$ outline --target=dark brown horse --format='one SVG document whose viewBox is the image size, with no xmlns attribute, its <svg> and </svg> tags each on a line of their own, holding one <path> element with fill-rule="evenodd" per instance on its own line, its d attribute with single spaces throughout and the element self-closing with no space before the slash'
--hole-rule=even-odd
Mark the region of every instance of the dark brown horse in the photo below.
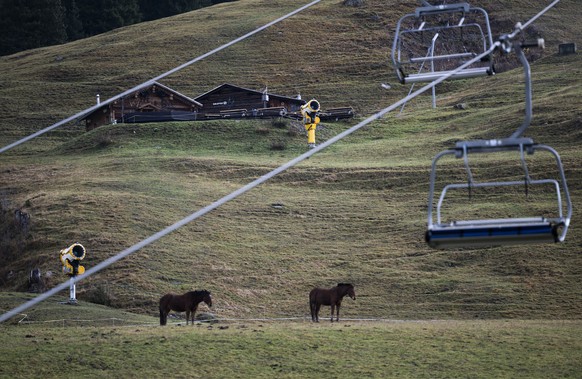
<svg viewBox="0 0 582 379">
<path fill-rule="evenodd" d="M 315 288 L 309 293 L 309 299 L 312 321 L 315 322 L 319 322 L 319 317 L 318 317 L 321 305 L 331 306 L 331 322 L 333 322 L 334 312 L 334 308 L 336 311 L 336 321 L 339 321 L 339 312 L 342 300 L 348 294 L 354 301 L 356 297 L 353 285 L 348 283 L 339 283 L 337 286 L 329 289 Z"/>
<path fill-rule="evenodd" d="M 206 290 L 197 290 L 188 292 L 182 295 L 177 295 L 170 293 L 163 296 L 160 300 L 159 311 L 160 309 L 160 325 L 166 325 L 168 313 L 172 310 L 179 312 L 186 312 L 186 324 L 187 326 L 191 316 L 192 325 L 194 323 L 195 313 L 199 303 L 203 301 L 210 307 L 212 306 L 212 302 L 211 293 Z"/>
</svg>

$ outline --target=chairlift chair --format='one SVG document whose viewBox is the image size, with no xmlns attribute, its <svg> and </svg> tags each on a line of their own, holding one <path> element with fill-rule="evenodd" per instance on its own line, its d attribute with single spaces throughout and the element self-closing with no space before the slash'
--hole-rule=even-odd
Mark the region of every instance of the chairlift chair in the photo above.
<svg viewBox="0 0 582 379">
<path fill-rule="evenodd" d="M 429 246 L 440 249 L 551 242 L 564 242 L 572 214 L 572 205 L 562 163 L 558 152 L 547 145 L 535 144 L 532 139 L 522 137 L 523 132 L 528 128 L 532 115 L 531 86 L 531 77 L 529 65 L 521 47 L 543 46 L 543 40 L 539 40 L 534 44 L 515 44 L 514 48 L 524 68 L 525 84 L 525 119 L 521 126 L 508 138 L 503 139 L 459 141 L 453 149 L 446 150 L 436 155 L 432 163 L 428 204 L 428 218 L 425 239 Z M 544 214 L 531 217 L 488 218 L 469 220 L 445 220 L 442 211 L 447 192 L 456 189 L 465 189 L 469 191 L 480 188 L 497 188 L 525 186 L 526 190 L 531 187 L 550 186 L 553 190 L 554 211 L 544 209 Z M 483 153 L 495 154 L 518 151 L 524 180 L 501 180 L 475 181 L 469 162 L 469 155 Z M 467 177 L 467 181 L 443 185 L 438 202 L 434 204 L 438 161 L 446 155 L 453 155 L 457 158 L 462 158 Z M 557 171 L 552 177 L 532 179 L 525 157 L 539 150 L 549 152 L 555 160 Z"/>
<path fill-rule="evenodd" d="M 439 153 L 433 160 L 430 182 L 427 229 L 425 237 L 429 246 L 439 249 L 492 246 L 530 243 L 563 242 L 570 222 L 572 207 L 563 167 L 558 153 L 551 147 L 535 143 L 529 138 L 508 138 L 499 140 L 459 141 L 454 148 Z M 538 216 L 463 220 L 451 220 L 443 216 L 443 206 L 449 191 L 458 190 L 476 191 L 481 188 L 522 187 L 530 191 L 536 186 L 548 186 L 554 190 L 555 210 L 546 209 L 547 214 Z M 508 180 L 479 182 L 474 180 L 468 160 L 470 154 L 508 152 L 515 151 L 519 152 L 524 180 Z M 435 207 L 435 188 L 437 184 L 437 162 L 446 155 L 453 155 L 457 158 L 462 158 L 467 174 L 467 182 L 450 183 L 443 186 Z M 531 179 L 525 158 L 526 154 L 531 155 L 537 151 L 547 151 L 555 158 L 559 179 L 551 178 Z"/>
<path fill-rule="evenodd" d="M 442 76 L 446 75 L 465 62 L 487 51 L 492 45 L 492 35 L 488 15 L 482 8 L 471 7 L 468 3 L 457 3 L 445 5 L 429 5 L 417 8 L 414 13 L 403 16 L 397 23 L 392 50 L 392 62 L 399 80 L 402 84 L 433 81 Z M 449 79 L 458 79 L 469 78 L 494 74 L 494 70 L 491 57 L 487 56 L 484 60 L 475 63 L 449 77 Z"/>
</svg>

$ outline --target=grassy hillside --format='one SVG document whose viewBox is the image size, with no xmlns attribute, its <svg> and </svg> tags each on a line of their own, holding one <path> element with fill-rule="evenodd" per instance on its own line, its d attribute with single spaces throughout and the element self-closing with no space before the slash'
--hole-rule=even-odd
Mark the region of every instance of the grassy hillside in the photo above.
<svg viewBox="0 0 582 379">
<path fill-rule="evenodd" d="M 428 95 L 409 103 L 402 114 L 391 114 L 261 186 L 79 284 L 78 298 L 90 300 L 102 293 L 114 308 L 155 316 L 157 301 L 162 294 L 207 287 L 215 296 L 215 311 L 219 317 L 302 317 L 308 313 L 307 294 L 312 286 L 331 286 L 342 280 L 355 283 L 358 301 L 345 300 L 342 314 L 355 318 L 454 319 L 495 318 L 577 319 L 582 311 L 580 206 L 581 186 L 581 56 L 556 56 L 558 42 L 576 42 L 581 30 L 575 20 L 579 4 L 566 0 L 534 24 L 547 41 L 547 50 L 532 65 L 535 117 L 526 135 L 558 149 L 566 168 L 575 211 L 566 243 L 455 251 L 430 250 L 423 241 L 430 161 L 435 154 L 460 139 L 505 137 L 521 124 L 523 117 L 523 80 L 520 68 L 487 79 L 458 82 L 438 87 L 438 109 L 431 109 Z M 53 273 L 48 286 L 67 280 L 59 272 L 58 251 L 78 240 L 89 250 L 83 262 L 88 268 L 227 194 L 305 151 L 305 139 L 300 126 L 288 121 L 283 126 L 266 121 L 216 121 L 104 126 L 86 134 L 82 127 L 69 124 L 0 155 L 0 192 L 6 225 L 10 223 L 13 210 L 19 207 L 31 215 L 30 233 L 16 234 L 12 228 L 3 236 L 0 284 L 4 290 L 26 290 L 29 271 L 35 267 Z M 105 100 L 276 18 L 306 2 L 243 0 L 130 27 L 89 39 L 0 58 L 0 142 L 2 146 L 93 105 L 96 92 Z M 388 60 L 393 28 L 399 16 L 414 9 L 415 4 L 369 0 L 360 8 L 344 7 L 340 1 L 327 1 L 162 81 L 186 95 L 195 96 L 225 82 L 281 94 L 317 98 L 324 107 L 352 105 L 363 118 L 405 96 L 409 89 L 398 84 Z M 515 22 L 525 20 L 546 4 L 541 1 L 483 1 L 478 5 L 489 10 L 496 33 L 507 33 Z M 324 124 L 317 131 L 318 141 L 326 140 L 353 125 L 355 121 Z M 506 176 L 516 168 L 502 160 L 489 166 Z M 540 160 L 541 172 L 555 169 Z M 391 82 L 392 90 L 381 89 L 380 82 Z M 452 107 L 461 102 L 468 105 L 464 111 Z M 285 145 L 285 150 L 273 150 L 274 145 Z"/>
</svg>

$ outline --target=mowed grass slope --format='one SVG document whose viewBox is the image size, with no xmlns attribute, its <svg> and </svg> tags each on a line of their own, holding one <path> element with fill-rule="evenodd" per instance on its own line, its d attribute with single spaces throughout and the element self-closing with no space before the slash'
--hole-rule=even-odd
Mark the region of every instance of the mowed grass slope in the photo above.
<svg viewBox="0 0 582 379">
<path fill-rule="evenodd" d="M 147 325 L 55 328 L 22 326 L 10 327 L 0 326 L 3 334 L 11 343 L 1 345 L 0 374 L 7 377 L 53 377 L 72 378 L 80 376 L 94 378 L 135 377 L 161 378 L 166 377 L 215 378 L 303 378 L 307 377 L 376 378 L 440 378 L 463 377 L 479 378 L 504 377 L 519 378 L 578 377 L 581 369 L 579 327 L 580 321 L 555 322 L 514 320 L 500 321 L 466 321 L 351 322 L 310 324 L 290 322 L 252 322 L 212 325 L 153 327 Z"/>
<path fill-rule="evenodd" d="M 308 315 L 307 294 L 313 286 L 331 286 L 341 281 L 355 283 L 358 300 L 345 302 L 341 312 L 347 318 L 429 319 L 519 318 L 524 319 L 578 319 L 582 308 L 579 210 L 581 177 L 580 172 L 580 56 L 557 57 L 557 43 L 576 39 L 580 29 L 571 19 L 577 2 L 565 0 L 535 25 L 549 41 L 546 53 L 532 65 L 535 117 L 526 135 L 556 148 L 562 155 L 576 212 L 565 244 L 535 245 L 460 251 L 433 251 L 424 242 L 429 169 L 432 156 L 460 139 L 506 137 L 521 124 L 523 117 L 523 74 L 519 68 L 485 79 L 461 82 L 438 90 L 438 109 L 432 110 L 427 95 L 410 103 L 401 115 L 391 114 L 248 193 L 141 250 L 77 285 L 80 300 L 105 291 L 109 302 L 116 308 L 154 316 L 161 294 L 205 288 L 213 291 L 218 318 L 301 317 Z M 3 210 L 21 208 L 31 215 L 31 233 L 18 245 L 5 236 L 4 266 L 0 277 L 4 290 L 25 290 L 31 268 L 54 272 L 49 286 L 67 279 L 60 274 L 59 250 L 79 241 L 89 250 L 83 264 L 90 267 L 217 200 L 305 151 L 305 138 L 299 126 L 288 121 L 283 127 L 267 121 L 217 121 L 106 126 L 85 134 L 83 128 L 69 124 L 0 155 Z M 92 105 L 97 92 L 105 99 L 153 77 L 276 18 L 306 2 L 245 0 L 129 27 L 70 44 L 29 51 L 0 59 L 1 143 L 5 145 Z M 162 81 L 192 98 L 224 82 L 260 89 L 267 85 L 274 93 L 318 98 L 324 107 L 353 105 L 361 118 L 386 107 L 409 91 L 396 83 L 388 61 L 391 34 L 398 17 L 415 7 L 368 0 L 363 8 L 343 7 L 340 1 L 326 1 L 301 14 Z M 546 4 L 507 1 L 482 3 L 499 26 L 525 20 Z M 354 125 L 358 120 L 320 125 L 317 136 L 321 142 Z M 515 170 L 515 162 L 491 162 L 504 178 Z M 538 159 L 543 174 L 555 171 L 553 165 Z M 389 92 L 379 86 L 386 80 L 394 85 Z M 469 106 L 465 111 L 452 108 L 461 101 Z M 479 203 L 472 204 L 469 212 L 477 212 Z"/>
</svg>

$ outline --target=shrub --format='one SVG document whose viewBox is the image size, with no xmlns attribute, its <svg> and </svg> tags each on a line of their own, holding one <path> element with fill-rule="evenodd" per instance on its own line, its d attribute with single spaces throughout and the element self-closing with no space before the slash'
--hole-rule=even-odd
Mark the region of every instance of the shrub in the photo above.
<svg viewBox="0 0 582 379">
<path fill-rule="evenodd" d="M 271 145 L 270 149 L 273 150 L 285 150 L 286 148 L 286 144 L 284 141 L 278 140 L 274 140 L 276 141 L 271 141 Z"/>
<path fill-rule="evenodd" d="M 257 127 L 255 130 L 256 133 L 262 135 L 266 135 L 270 133 L 270 129 L 265 127 Z"/>
<path fill-rule="evenodd" d="M 102 134 L 104 135 L 100 135 L 97 139 L 97 144 L 99 148 L 105 148 L 113 144 L 114 142 L 110 134 Z"/>
<path fill-rule="evenodd" d="M 107 286 L 98 285 L 90 289 L 86 294 L 86 300 L 92 303 L 108 306 L 111 306 L 112 302 L 112 297 L 110 292 Z"/>
<path fill-rule="evenodd" d="M 272 126 L 276 128 L 282 129 L 286 127 L 287 127 L 288 123 L 285 119 L 279 118 L 275 119 L 272 119 Z"/>
</svg>

